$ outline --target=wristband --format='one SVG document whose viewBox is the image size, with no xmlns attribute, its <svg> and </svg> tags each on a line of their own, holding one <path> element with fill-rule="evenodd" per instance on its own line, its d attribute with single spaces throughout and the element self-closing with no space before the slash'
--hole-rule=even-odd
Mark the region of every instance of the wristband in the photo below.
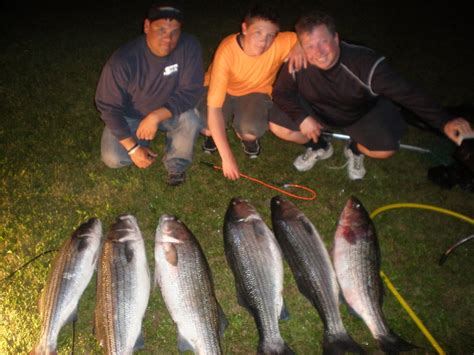
<svg viewBox="0 0 474 355">
<path fill-rule="evenodd" d="M 127 154 L 130 155 L 132 155 L 137 151 L 140 146 L 137 142 L 133 147 L 128 150 L 127 149 Z"/>
</svg>

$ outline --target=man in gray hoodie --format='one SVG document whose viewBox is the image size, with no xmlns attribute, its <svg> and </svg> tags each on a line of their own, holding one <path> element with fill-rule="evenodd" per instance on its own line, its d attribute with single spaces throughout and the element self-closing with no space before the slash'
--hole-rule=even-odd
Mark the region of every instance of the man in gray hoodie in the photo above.
<svg viewBox="0 0 474 355">
<path fill-rule="evenodd" d="M 183 20 L 183 13 L 180 7 L 171 2 L 152 5 L 144 22 L 144 34 L 116 50 L 106 63 L 102 71 L 95 97 L 96 105 L 105 124 L 101 142 L 101 156 L 105 164 L 113 169 L 133 164 L 140 168 L 147 168 L 155 162 L 157 154 L 148 147 L 159 130 L 166 133 L 166 142 L 165 153 L 162 160 L 168 173 L 167 183 L 173 187 L 185 182 L 185 172 L 191 163 L 194 143 L 203 123 L 194 109 L 203 94 L 203 68 L 201 46 L 195 37 L 181 31 Z"/>
</svg>

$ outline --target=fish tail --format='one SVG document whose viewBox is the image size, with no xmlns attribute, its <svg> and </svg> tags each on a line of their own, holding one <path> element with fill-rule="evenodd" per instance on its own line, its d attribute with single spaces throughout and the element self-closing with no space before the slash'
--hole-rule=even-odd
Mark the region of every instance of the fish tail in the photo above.
<svg viewBox="0 0 474 355">
<path fill-rule="evenodd" d="M 288 345 L 288 344 L 281 339 L 279 341 L 265 342 L 260 342 L 257 350 L 257 354 L 260 355 L 264 354 L 267 355 L 294 355 L 295 353 Z"/>
<path fill-rule="evenodd" d="M 35 348 L 30 351 L 29 355 L 51 355 L 57 355 L 57 351 L 54 349 L 50 349 L 49 347 L 45 347 L 40 345 L 37 345 Z"/>
<path fill-rule="evenodd" d="M 387 353 L 392 354 L 397 353 L 401 351 L 408 351 L 418 347 L 410 343 L 409 343 L 396 334 L 392 332 L 388 334 L 377 337 L 378 344 L 379 342 L 380 349 Z"/>
<path fill-rule="evenodd" d="M 323 343 L 323 355 L 341 354 L 345 354 L 347 352 L 353 353 L 364 354 L 365 352 L 363 348 L 356 342 L 352 338 L 348 333 L 329 334 L 325 333 Z"/>
</svg>

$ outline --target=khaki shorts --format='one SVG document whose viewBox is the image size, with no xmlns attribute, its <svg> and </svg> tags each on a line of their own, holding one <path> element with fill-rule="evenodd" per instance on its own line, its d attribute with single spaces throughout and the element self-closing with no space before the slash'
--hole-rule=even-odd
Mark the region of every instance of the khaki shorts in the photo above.
<svg viewBox="0 0 474 355">
<path fill-rule="evenodd" d="M 268 127 L 269 112 L 273 105 L 273 103 L 269 95 L 261 93 L 253 93 L 241 96 L 234 96 L 227 94 L 222 109 L 223 115 L 227 125 L 232 125 L 233 129 L 240 135 L 250 134 L 259 138 L 267 131 Z M 207 89 L 198 107 L 198 109 L 207 128 Z"/>
</svg>

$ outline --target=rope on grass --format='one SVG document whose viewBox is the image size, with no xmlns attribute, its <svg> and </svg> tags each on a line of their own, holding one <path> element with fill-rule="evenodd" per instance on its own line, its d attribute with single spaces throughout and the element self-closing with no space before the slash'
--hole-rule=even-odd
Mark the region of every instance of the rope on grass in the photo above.
<svg viewBox="0 0 474 355">
<path fill-rule="evenodd" d="M 428 340 L 438 353 L 443 355 L 447 354 L 444 351 L 428 330 L 396 289 L 386 274 L 382 271 L 379 272 L 383 280 L 389 289 L 399 302 L 412 319 Z M 416 208 L 430 210 L 452 216 L 474 225 L 474 219 L 456 212 L 431 205 L 427 205 L 415 203 L 397 203 L 384 206 L 381 207 L 372 212 L 370 216 L 372 219 L 379 214 L 388 210 L 402 208 Z"/>
<path fill-rule="evenodd" d="M 48 250 L 44 252 L 43 252 L 31 259 L 27 262 L 22 265 L 17 269 L 13 271 L 7 276 L 4 278 L 0 280 L 0 285 L 4 283 L 6 281 L 11 278 L 18 272 L 40 257 L 49 253 L 58 251 L 58 249 L 51 249 L 53 250 Z"/>
</svg>

